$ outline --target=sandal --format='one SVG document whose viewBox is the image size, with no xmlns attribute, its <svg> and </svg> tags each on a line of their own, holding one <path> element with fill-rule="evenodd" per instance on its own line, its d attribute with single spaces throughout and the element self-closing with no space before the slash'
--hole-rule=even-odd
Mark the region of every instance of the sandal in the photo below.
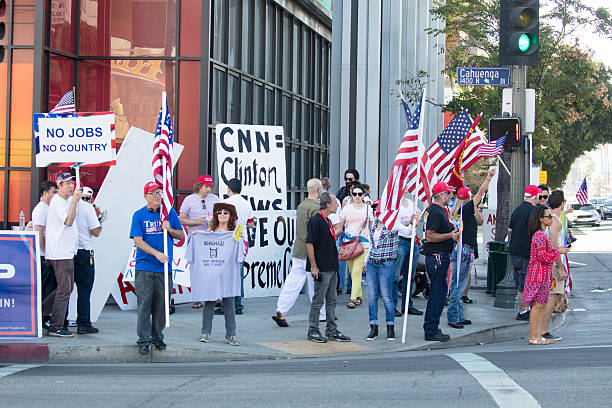
<svg viewBox="0 0 612 408">
<path fill-rule="evenodd" d="M 360 306 L 362 303 L 362 299 L 361 297 L 357 297 L 355 301 L 356 306 Z"/>
<path fill-rule="evenodd" d="M 538 337 L 540 338 L 533 339 L 529 339 L 528 345 L 549 345 L 554 343 L 553 341 L 546 339 L 542 337 Z"/>
<path fill-rule="evenodd" d="M 192 308 L 197 309 L 202 308 L 203 306 L 201 302 L 195 302 L 194 304 L 193 302 Z"/>
<path fill-rule="evenodd" d="M 349 300 L 347 304 L 347 308 L 351 309 L 355 309 L 357 305 L 356 302 L 356 300 L 350 299 Z"/>
</svg>

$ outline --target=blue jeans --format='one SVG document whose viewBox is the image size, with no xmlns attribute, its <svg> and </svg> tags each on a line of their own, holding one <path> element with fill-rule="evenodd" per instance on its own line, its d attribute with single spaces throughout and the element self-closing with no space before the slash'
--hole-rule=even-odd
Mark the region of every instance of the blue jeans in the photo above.
<svg viewBox="0 0 612 408">
<path fill-rule="evenodd" d="M 347 261 L 339 261 L 338 278 L 338 287 L 344 291 L 346 286 L 347 289 L 351 287 L 351 278 L 349 273 L 348 275 L 348 281 L 345 287 L 345 282 L 347 274 Z M 336 243 L 338 251 L 343 241 L 344 233 L 341 233 L 338 238 Z"/>
<path fill-rule="evenodd" d="M 430 281 L 430 293 L 427 304 L 423 326 L 425 335 L 435 335 L 439 333 L 439 321 L 444 307 L 448 288 L 446 279 L 450 262 L 450 254 L 444 253 L 445 254 L 429 255 L 426 256 L 426 268 Z"/>
<path fill-rule="evenodd" d="M 379 294 L 382 296 L 385 309 L 386 321 L 387 325 L 394 325 L 394 308 L 395 304 L 392 299 L 391 293 L 395 271 L 395 261 L 391 260 L 380 264 L 376 264 L 372 262 L 368 262 L 366 268 L 366 275 L 369 304 L 369 316 L 370 324 L 378 324 L 378 300 Z"/>
<path fill-rule="evenodd" d="M 461 297 L 465 289 L 472 259 L 474 253 L 474 249 L 466 246 L 462 248 L 460 269 L 459 278 L 459 284 L 457 284 L 457 266 L 456 262 L 457 252 L 457 246 L 456 244 L 452 254 L 451 261 L 452 275 L 451 279 L 449 303 L 447 311 L 448 322 L 456 323 L 465 320 L 464 312 Z"/>
<path fill-rule="evenodd" d="M 405 310 L 405 305 L 407 296 L 409 300 L 409 309 L 414 307 L 411 295 L 414 287 L 411 283 L 411 292 L 407 295 L 408 274 L 410 249 L 411 240 L 409 239 L 400 238 L 399 241 L 394 279 L 392 296 L 393 296 L 394 307 L 397 308 L 398 304 L 398 292 L 397 287 L 400 273 L 402 277 L 402 302 L 401 311 Z M 413 262 L 411 276 L 411 282 L 414 281 L 419 255 L 419 247 L 414 242 Z"/>
</svg>

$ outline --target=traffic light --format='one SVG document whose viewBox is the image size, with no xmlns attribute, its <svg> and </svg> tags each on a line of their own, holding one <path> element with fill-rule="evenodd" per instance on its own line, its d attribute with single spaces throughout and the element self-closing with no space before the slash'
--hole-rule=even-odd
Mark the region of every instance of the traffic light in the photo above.
<svg viewBox="0 0 612 408">
<path fill-rule="evenodd" d="M 501 0 L 500 5 L 499 52 L 499 65 L 506 65 L 534 66 L 539 64 L 540 60 L 539 51 L 540 46 L 539 35 L 539 0 Z"/>
<path fill-rule="evenodd" d="M 520 130 L 521 129 L 520 120 L 518 117 L 490 117 L 488 127 L 489 141 L 497 140 L 507 134 L 504 144 L 504 149 L 509 150 L 512 148 L 520 147 L 523 143 Z"/>
</svg>

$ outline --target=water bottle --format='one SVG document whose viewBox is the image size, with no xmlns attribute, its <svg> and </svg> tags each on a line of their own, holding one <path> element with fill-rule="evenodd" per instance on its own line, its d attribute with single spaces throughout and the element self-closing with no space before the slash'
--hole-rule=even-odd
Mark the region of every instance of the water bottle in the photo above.
<svg viewBox="0 0 612 408">
<path fill-rule="evenodd" d="M 19 230 L 21 231 L 25 230 L 25 215 L 23 210 L 21 210 L 19 216 Z"/>
</svg>

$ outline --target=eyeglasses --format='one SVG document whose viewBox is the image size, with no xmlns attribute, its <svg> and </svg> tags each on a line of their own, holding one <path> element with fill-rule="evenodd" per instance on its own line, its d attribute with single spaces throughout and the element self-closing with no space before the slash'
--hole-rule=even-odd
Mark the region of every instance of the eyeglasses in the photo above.
<svg viewBox="0 0 612 408">
<path fill-rule="evenodd" d="M 206 204 L 205 200 L 201 200 L 202 205 L 202 209 L 206 209 L 207 207 L 206 208 Z"/>
<path fill-rule="evenodd" d="M 349 178 L 345 177 L 344 180 L 348 182 L 351 182 L 355 180 L 353 178 Z"/>
<path fill-rule="evenodd" d="M 547 215 L 542 216 L 542 218 L 546 218 L 551 219 L 553 218 L 553 215 L 551 214 Z"/>
<path fill-rule="evenodd" d="M 217 211 L 216 214 L 219 215 L 230 215 L 230 212 L 228 211 Z"/>
<path fill-rule="evenodd" d="M 87 202 L 90 201 L 91 201 L 91 197 L 81 197 L 82 200 Z"/>
<path fill-rule="evenodd" d="M 155 197 L 161 197 L 162 193 L 161 195 L 161 192 L 157 191 L 159 192 L 150 192 L 146 193 L 148 194 Z"/>
<path fill-rule="evenodd" d="M 364 195 L 364 194 L 362 191 L 361 193 L 353 192 L 352 195 L 356 197 L 356 196 L 360 196 L 360 197 Z"/>
<path fill-rule="evenodd" d="M 540 194 L 539 199 L 547 199 L 550 197 L 547 195 L 541 195 Z"/>
</svg>

